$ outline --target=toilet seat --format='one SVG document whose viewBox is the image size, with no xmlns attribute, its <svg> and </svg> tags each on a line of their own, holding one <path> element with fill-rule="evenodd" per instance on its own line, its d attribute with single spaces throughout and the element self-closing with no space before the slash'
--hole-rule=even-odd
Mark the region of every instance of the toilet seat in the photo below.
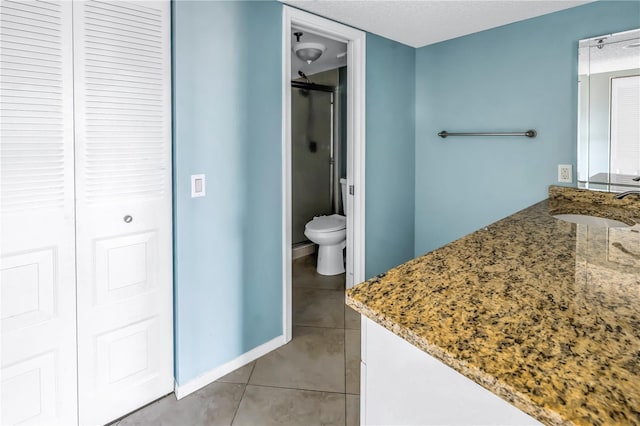
<svg viewBox="0 0 640 426">
<path fill-rule="evenodd" d="M 318 216 L 314 218 L 306 224 L 305 229 L 310 231 L 317 232 L 331 232 L 338 231 L 342 230 L 346 228 L 346 217 L 338 214 L 334 214 L 327 216 Z"/>
</svg>

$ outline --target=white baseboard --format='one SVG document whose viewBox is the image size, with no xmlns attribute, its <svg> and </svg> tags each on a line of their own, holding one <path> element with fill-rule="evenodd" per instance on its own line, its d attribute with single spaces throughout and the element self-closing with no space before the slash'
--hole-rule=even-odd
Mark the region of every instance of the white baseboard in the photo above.
<svg viewBox="0 0 640 426">
<path fill-rule="evenodd" d="M 174 391 L 177 399 L 179 400 L 196 391 L 204 387 L 231 372 L 278 348 L 286 343 L 284 336 L 281 335 L 245 353 L 230 361 L 199 376 L 180 386 L 176 381 Z"/>
<path fill-rule="evenodd" d="M 292 249 L 292 260 L 300 258 L 308 255 L 313 254 L 316 252 L 316 246 L 313 242 L 308 244 L 299 246 Z"/>
</svg>

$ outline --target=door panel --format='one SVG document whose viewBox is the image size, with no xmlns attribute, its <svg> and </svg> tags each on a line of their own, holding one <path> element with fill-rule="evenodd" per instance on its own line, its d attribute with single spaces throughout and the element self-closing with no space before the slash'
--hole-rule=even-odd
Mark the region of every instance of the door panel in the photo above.
<svg viewBox="0 0 640 426">
<path fill-rule="evenodd" d="M 158 284 L 157 270 L 151 266 L 158 265 L 158 241 L 156 232 L 146 232 L 138 234 L 128 235 L 97 241 L 95 245 L 96 257 L 96 304 L 114 302 L 142 294 L 152 290 L 154 285 Z"/>
<path fill-rule="evenodd" d="M 3 376 L 2 380 L 3 388 L 2 392 L 3 424 L 48 424 L 56 421 L 57 414 L 56 409 L 56 382 L 58 378 L 56 363 L 56 351 L 51 351 L 14 364 L 3 369 Z"/>
<path fill-rule="evenodd" d="M 75 62 L 76 172 L 78 291 L 78 338 L 79 414 L 81 423 L 106 423 L 171 392 L 173 387 L 171 208 L 171 131 L 169 2 L 112 2 L 74 1 Z"/>
<path fill-rule="evenodd" d="M 157 369 L 161 367 L 151 355 L 150 351 L 163 349 L 157 345 L 157 334 L 161 331 L 156 317 L 130 324 L 124 327 L 108 331 L 96 339 L 98 358 L 98 365 L 100 388 L 108 389 L 108 393 L 118 392 L 123 388 L 135 385 L 139 382 L 151 383 L 158 376 Z"/>
<path fill-rule="evenodd" d="M 0 5 L 2 20 L 2 37 L 0 41 L 0 226 L 1 236 L 0 241 L 1 373 L 1 424 L 73 424 L 77 422 L 76 363 L 75 245 L 74 240 L 73 91 L 71 3 L 30 1 L 19 2 L 3 1 Z"/>
<path fill-rule="evenodd" d="M 29 326 L 50 320 L 54 317 L 54 306 L 55 296 L 57 292 L 54 265 L 56 263 L 54 250 L 50 248 L 45 250 L 27 252 L 22 254 L 6 255 L 2 258 L 0 267 L 1 303 L 1 312 L 3 332 L 18 331 Z"/>
</svg>

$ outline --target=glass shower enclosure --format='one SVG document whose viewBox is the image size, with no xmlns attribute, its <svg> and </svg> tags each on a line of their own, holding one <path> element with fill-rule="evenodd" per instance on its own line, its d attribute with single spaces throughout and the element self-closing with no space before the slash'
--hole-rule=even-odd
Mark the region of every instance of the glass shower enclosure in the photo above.
<svg viewBox="0 0 640 426">
<path fill-rule="evenodd" d="M 336 185 L 337 180 L 335 164 L 337 152 L 334 135 L 334 87 L 308 83 L 292 82 L 291 108 L 292 122 L 291 154 L 292 158 L 292 241 L 293 245 L 304 243 L 308 240 L 304 234 L 306 223 L 316 216 L 333 214 L 337 209 Z"/>
</svg>

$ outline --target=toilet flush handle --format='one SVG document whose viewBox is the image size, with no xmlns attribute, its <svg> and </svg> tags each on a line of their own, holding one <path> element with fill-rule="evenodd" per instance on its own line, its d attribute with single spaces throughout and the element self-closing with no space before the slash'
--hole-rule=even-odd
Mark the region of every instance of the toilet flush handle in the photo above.
<svg viewBox="0 0 640 426">
<path fill-rule="evenodd" d="M 133 219 L 131 215 L 125 215 L 123 219 L 125 223 L 131 223 Z"/>
</svg>

